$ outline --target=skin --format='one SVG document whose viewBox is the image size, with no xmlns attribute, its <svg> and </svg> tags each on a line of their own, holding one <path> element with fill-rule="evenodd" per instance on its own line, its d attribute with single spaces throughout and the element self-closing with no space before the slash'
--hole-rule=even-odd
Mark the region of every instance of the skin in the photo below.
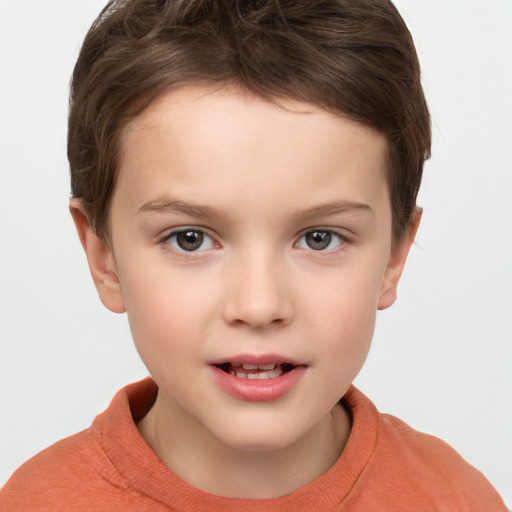
<svg viewBox="0 0 512 512">
<path fill-rule="evenodd" d="M 392 250 L 390 199 L 385 177 L 386 141 L 379 132 L 311 105 L 289 100 L 273 104 L 233 88 L 209 89 L 197 86 L 175 90 L 160 97 L 123 130 L 120 172 L 111 205 L 108 244 L 96 237 L 79 200 L 71 200 L 71 209 L 101 301 L 113 312 L 127 312 L 137 350 L 160 389 L 156 403 L 138 426 L 141 434 L 168 468 L 195 487 L 220 496 L 247 498 L 270 498 L 285 495 L 314 480 L 335 464 L 350 434 L 349 415 L 338 403 L 362 367 L 370 347 L 377 311 L 394 303 L 398 282 L 419 222 L 419 213 L 405 238 Z M 271 402 L 241 400 L 227 393 L 212 379 L 211 361 L 231 361 L 240 354 L 279 354 L 306 366 L 303 375 L 287 394 Z M 204 244 L 194 251 L 183 251 L 173 233 L 184 227 L 205 233 Z M 316 230 L 331 234 L 331 244 L 324 249 L 311 248 L 305 233 Z"/>
</svg>

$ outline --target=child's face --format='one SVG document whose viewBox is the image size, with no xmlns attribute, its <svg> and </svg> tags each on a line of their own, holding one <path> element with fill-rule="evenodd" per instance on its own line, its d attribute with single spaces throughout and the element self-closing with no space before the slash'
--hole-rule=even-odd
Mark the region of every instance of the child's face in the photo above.
<svg viewBox="0 0 512 512">
<path fill-rule="evenodd" d="M 177 90 L 161 97 L 123 131 L 121 171 L 112 202 L 110 221 L 112 254 L 105 248 L 89 260 L 99 262 L 95 280 L 104 303 L 115 312 L 126 308 L 137 349 L 160 389 L 160 407 L 188 432 L 194 432 L 236 448 L 266 450 L 288 446 L 329 421 L 331 410 L 358 374 L 370 346 L 377 309 L 391 305 L 409 243 L 391 252 L 391 209 L 385 175 L 386 144 L 383 136 L 368 128 L 308 104 L 284 101 L 284 109 L 233 89 L 217 91 L 197 87 Z M 258 372 L 237 367 L 242 364 L 277 365 L 275 369 Z"/>
</svg>

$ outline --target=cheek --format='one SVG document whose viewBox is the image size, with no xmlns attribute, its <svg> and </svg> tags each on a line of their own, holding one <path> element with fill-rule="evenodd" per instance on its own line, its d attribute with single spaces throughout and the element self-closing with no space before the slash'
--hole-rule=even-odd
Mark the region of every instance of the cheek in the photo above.
<svg viewBox="0 0 512 512">
<path fill-rule="evenodd" d="M 183 348 L 192 346 L 214 314 L 216 301 L 212 290 L 203 283 L 199 283 L 182 272 L 172 272 L 164 266 L 159 272 L 157 265 L 146 265 L 147 270 L 141 271 L 134 258 L 133 264 L 125 266 L 120 275 L 127 313 L 133 338 L 141 357 L 158 351 L 162 358 L 175 358 Z"/>
<path fill-rule="evenodd" d="M 341 270 L 324 281 L 324 290 L 316 289 L 315 293 L 311 294 L 306 308 L 311 311 L 310 318 L 314 320 L 315 331 L 329 341 L 320 348 L 325 351 L 324 355 L 335 360 L 350 364 L 362 363 L 368 351 L 373 334 L 375 324 L 380 285 L 383 273 L 382 266 L 366 266 L 362 265 L 360 269 L 352 266 L 349 271 Z"/>
<path fill-rule="evenodd" d="M 329 309 L 324 309 L 325 314 L 323 323 L 326 327 L 324 331 L 325 343 L 318 346 L 318 359 L 327 362 L 321 368 L 322 375 L 319 380 L 323 383 L 323 391 L 325 397 L 333 403 L 339 400 L 346 392 L 362 368 L 369 352 L 375 326 L 376 312 L 373 301 L 362 300 L 358 303 L 352 296 L 352 300 L 341 300 L 336 304 L 332 304 Z"/>
</svg>

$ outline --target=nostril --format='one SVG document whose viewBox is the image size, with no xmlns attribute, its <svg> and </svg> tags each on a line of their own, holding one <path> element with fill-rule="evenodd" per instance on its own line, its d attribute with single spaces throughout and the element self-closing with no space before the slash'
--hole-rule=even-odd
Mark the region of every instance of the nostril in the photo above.
<svg viewBox="0 0 512 512">
<path fill-rule="evenodd" d="M 233 327 L 249 327 L 260 329 L 271 327 L 278 328 L 289 324 L 293 315 L 293 310 L 291 298 L 285 287 L 281 286 L 279 276 L 271 276 L 267 275 L 258 280 L 256 275 L 248 275 L 240 276 L 237 287 L 230 293 L 226 295 L 222 313 L 225 320 Z"/>
</svg>

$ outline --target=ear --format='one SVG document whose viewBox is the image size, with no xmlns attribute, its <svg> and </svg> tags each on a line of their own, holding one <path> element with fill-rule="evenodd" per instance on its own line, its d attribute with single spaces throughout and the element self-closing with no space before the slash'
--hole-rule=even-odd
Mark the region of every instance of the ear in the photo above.
<svg viewBox="0 0 512 512">
<path fill-rule="evenodd" d="M 110 310 L 116 313 L 122 313 L 126 311 L 125 305 L 115 263 L 114 254 L 107 244 L 97 236 L 89 221 L 88 216 L 81 201 L 76 198 L 71 198 L 69 207 L 82 245 L 86 254 L 91 274 L 100 298 L 103 304 Z"/>
<path fill-rule="evenodd" d="M 378 309 L 381 310 L 388 308 L 394 303 L 397 297 L 397 287 L 411 246 L 414 241 L 421 220 L 422 210 L 418 208 L 415 213 L 410 226 L 407 232 L 398 246 L 394 248 L 387 266 L 383 281 L 381 287 L 378 305 Z"/>
</svg>

